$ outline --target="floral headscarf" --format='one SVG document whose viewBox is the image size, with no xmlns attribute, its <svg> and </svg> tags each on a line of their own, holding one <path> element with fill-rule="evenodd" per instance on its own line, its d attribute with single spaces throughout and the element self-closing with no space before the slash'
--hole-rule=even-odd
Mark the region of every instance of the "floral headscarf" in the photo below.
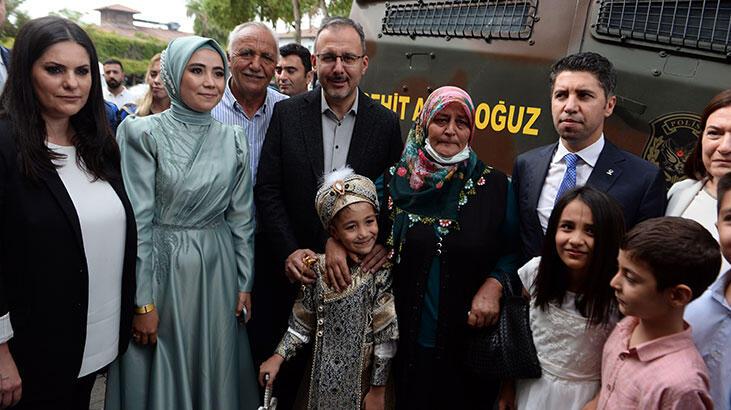
<svg viewBox="0 0 731 410">
<path fill-rule="evenodd" d="M 466 198 L 462 198 L 465 184 L 472 186 L 485 170 L 484 166 L 477 158 L 476 154 L 470 149 L 468 159 L 454 164 L 441 164 L 433 160 L 424 149 L 428 136 L 428 126 L 438 113 L 448 105 L 455 103 L 461 106 L 468 118 L 471 127 L 469 140 L 470 144 L 474 135 L 474 123 L 475 107 L 469 95 L 459 87 L 446 86 L 437 89 L 428 97 L 420 114 L 409 133 L 401 159 L 392 170 L 392 177 L 389 183 L 390 204 L 394 222 L 389 241 L 398 254 L 408 227 L 416 221 L 435 224 L 436 226 L 458 228 L 457 221 L 459 207 L 466 202 Z"/>
<path fill-rule="evenodd" d="M 427 99 L 420 114 L 420 121 L 423 126 L 424 130 L 427 130 L 430 123 L 436 115 L 449 104 L 456 103 L 462 107 L 471 125 L 469 141 L 471 141 L 474 134 L 475 126 L 474 118 L 475 112 L 475 107 L 469 94 L 460 88 L 452 86 L 443 86 L 431 93 Z"/>
<path fill-rule="evenodd" d="M 454 103 L 459 104 L 467 116 L 471 126 L 469 141 L 471 142 L 474 132 L 474 118 L 475 108 L 469 95 L 463 90 L 457 87 L 446 86 L 437 89 L 428 97 L 420 114 L 419 118 L 410 131 L 407 138 L 406 145 L 397 169 L 398 176 L 402 177 L 409 175 L 409 187 L 415 191 L 420 191 L 424 186 L 428 187 L 432 186 L 439 190 L 449 180 L 460 164 L 456 164 L 444 166 L 430 159 L 424 149 L 428 136 L 428 127 L 434 117 L 448 105 Z"/>
</svg>

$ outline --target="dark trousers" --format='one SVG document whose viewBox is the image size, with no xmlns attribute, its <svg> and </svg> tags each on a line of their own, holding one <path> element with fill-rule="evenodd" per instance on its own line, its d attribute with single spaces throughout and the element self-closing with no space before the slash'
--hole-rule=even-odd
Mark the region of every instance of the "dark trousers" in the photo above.
<svg viewBox="0 0 731 410">
<path fill-rule="evenodd" d="M 256 245 L 254 286 L 252 292 L 252 318 L 247 325 L 254 365 L 257 372 L 261 363 L 273 355 L 276 348 L 287 330 L 288 321 L 297 292 L 299 286 L 289 282 L 284 272 L 284 261 L 279 261 L 273 247 L 268 243 L 263 234 L 257 234 L 255 240 Z M 274 395 L 278 400 L 278 408 L 289 409 L 293 407 L 301 383 L 304 377 L 305 369 L 309 355 L 309 349 L 302 349 L 294 359 L 284 364 L 275 382 L 274 389 Z M 263 399 L 263 389 L 259 392 Z"/>
<path fill-rule="evenodd" d="M 397 362 L 399 375 L 396 385 L 396 409 L 405 409 L 424 410 L 431 409 L 492 409 L 498 394 L 500 385 L 499 381 L 486 379 L 470 373 L 460 364 L 446 358 L 436 358 L 435 349 L 412 345 L 414 354 L 411 368 L 404 363 Z"/>
<path fill-rule="evenodd" d="M 11 408 L 15 410 L 50 410 L 54 409 L 75 410 L 89 410 L 91 392 L 95 382 L 98 372 L 93 373 L 79 378 L 70 385 L 68 390 L 62 396 L 56 397 L 52 396 L 34 397 L 22 397 L 18 404 Z"/>
</svg>

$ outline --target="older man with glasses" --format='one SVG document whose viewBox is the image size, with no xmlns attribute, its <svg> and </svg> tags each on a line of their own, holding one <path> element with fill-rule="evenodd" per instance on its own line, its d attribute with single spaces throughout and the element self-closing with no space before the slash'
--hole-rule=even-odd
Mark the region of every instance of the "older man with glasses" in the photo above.
<svg viewBox="0 0 731 410">
<path fill-rule="evenodd" d="M 375 180 L 399 159 L 403 147 L 398 120 L 395 114 L 364 94 L 358 86 L 369 65 L 362 26 L 348 18 L 334 17 L 323 21 L 315 42 L 315 55 L 311 58 L 321 84 L 312 91 L 291 98 L 276 105 L 262 151 L 255 191 L 255 201 L 260 217 L 260 225 L 266 244 L 257 243 L 257 258 L 259 248 L 265 247 L 271 251 L 268 265 L 274 267 L 271 275 L 257 274 L 253 292 L 254 316 L 265 311 L 269 317 L 268 354 L 272 354 L 278 341 L 287 329 L 287 321 L 299 283 L 311 283 L 314 275 L 305 262 L 308 256 L 325 252 L 327 237 L 314 209 L 314 198 L 322 175 L 348 165 L 357 173 Z M 295 362 L 286 365 L 277 379 L 276 393 L 283 408 L 290 408 L 304 370 L 304 362 Z M 347 287 L 348 269 L 342 249 L 332 239 L 327 243 L 329 264 L 328 270 L 331 286 L 340 291 Z M 364 269 L 376 269 L 386 260 L 386 250 L 379 245 L 361 262 Z M 251 345 L 260 342 L 259 336 Z"/>
</svg>

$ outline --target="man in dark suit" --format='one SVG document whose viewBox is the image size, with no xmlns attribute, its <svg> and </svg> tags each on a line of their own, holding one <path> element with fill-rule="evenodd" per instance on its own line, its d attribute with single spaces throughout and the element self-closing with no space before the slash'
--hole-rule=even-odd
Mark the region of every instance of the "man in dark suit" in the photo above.
<svg viewBox="0 0 731 410">
<path fill-rule="evenodd" d="M 271 355 L 287 328 L 287 322 L 297 287 L 288 282 L 287 276 L 294 281 L 308 282 L 307 275 L 311 273 L 302 260 L 306 256 L 324 252 L 328 236 L 321 224 L 314 207 L 315 195 L 323 175 L 348 164 L 357 173 L 375 180 L 399 159 L 403 147 L 398 120 L 393 112 L 386 109 L 359 90 L 358 85 L 368 66 L 363 29 L 359 24 L 347 18 L 335 17 L 324 21 L 316 37 L 315 54 L 312 59 L 322 86 L 276 104 L 262 150 L 255 189 L 255 202 L 259 217 L 258 226 L 265 239 L 256 242 L 256 273 L 253 293 L 252 319 L 249 324 L 253 353 L 257 362 Z M 278 376 L 276 386 L 280 403 L 287 409 L 301 378 L 302 370 L 290 365 L 289 370 Z M 379 245 L 374 258 L 385 260 L 385 250 Z M 289 381 L 284 380 L 287 372 L 291 377 Z"/>
<path fill-rule="evenodd" d="M 560 138 L 557 143 L 537 148 L 520 155 L 516 160 L 512 175 L 512 179 L 519 206 L 522 244 L 524 256 L 528 258 L 540 255 L 545 230 L 556 199 L 573 187 L 588 184 L 605 192 L 622 206 L 627 227 L 631 227 L 643 220 L 664 215 L 666 199 L 663 176 L 657 167 L 638 157 L 620 149 L 604 138 L 603 130 L 604 120 L 611 115 L 616 103 L 614 92 L 616 74 L 612 65 L 604 56 L 590 52 L 583 52 L 565 57 L 554 64 L 550 75 L 551 85 L 551 104 L 553 121 Z"/>
</svg>

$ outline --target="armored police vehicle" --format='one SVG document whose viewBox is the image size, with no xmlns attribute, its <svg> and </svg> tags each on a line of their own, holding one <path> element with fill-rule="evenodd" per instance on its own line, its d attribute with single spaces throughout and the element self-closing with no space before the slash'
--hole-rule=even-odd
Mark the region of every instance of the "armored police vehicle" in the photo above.
<svg viewBox="0 0 731 410">
<path fill-rule="evenodd" d="M 731 0 L 355 0 L 350 17 L 364 25 L 370 62 L 369 71 L 361 83 L 362 90 L 399 115 L 404 135 L 419 112 L 430 91 L 442 85 L 458 85 L 470 93 L 476 105 L 476 134 L 473 146 L 481 159 L 508 173 L 516 156 L 529 149 L 556 141 L 557 135 L 552 125 L 548 74 L 552 63 L 565 55 L 581 51 L 596 51 L 612 61 L 618 73 L 617 106 L 605 126 L 605 136 L 616 144 L 657 164 L 665 170 L 668 186 L 682 177 L 682 165 L 700 134 L 699 114 L 712 96 L 731 85 Z"/>
</svg>

